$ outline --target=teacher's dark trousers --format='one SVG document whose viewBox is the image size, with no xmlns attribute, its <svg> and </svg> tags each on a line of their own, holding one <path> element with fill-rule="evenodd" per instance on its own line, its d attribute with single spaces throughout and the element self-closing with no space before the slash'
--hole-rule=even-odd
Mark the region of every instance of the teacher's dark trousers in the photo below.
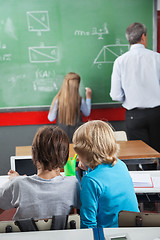
<svg viewBox="0 0 160 240">
<path fill-rule="evenodd" d="M 143 141 L 159 152 L 160 152 L 160 106 L 157 106 L 159 107 L 140 109 L 141 108 L 137 108 L 130 110 L 126 110 L 126 116 L 125 116 L 127 132 L 128 140 L 141 140 Z"/>
</svg>

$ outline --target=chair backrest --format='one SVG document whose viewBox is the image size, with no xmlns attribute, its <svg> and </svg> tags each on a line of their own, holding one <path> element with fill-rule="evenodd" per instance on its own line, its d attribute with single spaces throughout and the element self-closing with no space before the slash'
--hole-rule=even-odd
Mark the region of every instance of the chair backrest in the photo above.
<svg viewBox="0 0 160 240">
<path fill-rule="evenodd" d="M 116 139 L 116 141 L 127 141 L 127 139 L 128 141 L 127 136 L 125 131 L 116 131 L 115 130 L 114 135 Z"/>
<path fill-rule="evenodd" d="M 68 228 L 67 229 L 75 228 L 79 229 L 80 227 L 80 216 L 77 214 L 72 214 L 68 216 L 53 216 L 53 218 L 51 219 L 45 220 L 41 220 L 33 221 L 33 219 L 28 219 L 24 221 L 17 221 L 19 222 L 11 221 L 1 221 L 0 224 L 0 233 L 11 232 L 30 231 L 36 231 L 55 230 Z"/>
<path fill-rule="evenodd" d="M 32 146 L 16 146 L 15 151 L 15 155 L 18 156 L 27 156 L 32 155 Z"/>
<path fill-rule="evenodd" d="M 118 223 L 119 221 L 119 227 L 160 227 L 160 213 L 153 213 L 139 212 L 121 211 L 119 213 Z"/>
</svg>

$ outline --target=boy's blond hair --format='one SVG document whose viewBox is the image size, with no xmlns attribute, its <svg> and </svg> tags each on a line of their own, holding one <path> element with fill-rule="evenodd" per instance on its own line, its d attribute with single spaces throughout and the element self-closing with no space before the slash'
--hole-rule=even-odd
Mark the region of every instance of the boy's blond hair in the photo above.
<svg viewBox="0 0 160 240">
<path fill-rule="evenodd" d="M 115 165 L 117 161 L 117 152 L 118 154 L 119 147 L 114 136 L 114 133 L 112 129 L 108 124 L 104 122 L 99 120 L 94 120 L 96 121 L 91 121 L 84 124 L 78 128 L 75 132 L 73 136 L 73 145 L 74 149 L 77 153 L 78 154 L 85 159 L 87 166 L 93 169 L 94 168 L 98 165 L 104 163 Z"/>
</svg>

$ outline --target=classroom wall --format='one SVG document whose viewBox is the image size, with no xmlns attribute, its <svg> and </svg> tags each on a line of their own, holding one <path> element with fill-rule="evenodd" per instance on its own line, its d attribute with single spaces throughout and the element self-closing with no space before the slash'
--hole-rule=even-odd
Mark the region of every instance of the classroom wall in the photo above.
<svg viewBox="0 0 160 240">
<path fill-rule="evenodd" d="M 157 3 L 157 10 L 160 10 L 160 0 L 158 0 Z"/>
<path fill-rule="evenodd" d="M 7 174 L 7 173 L 10 168 L 10 156 L 16 155 L 15 154 L 15 146 L 24 146 L 31 145 L 32 143 L 33 138 L 37 130 L 40 126 L 36 125 L 31 125 L 29 126 L 17 126 L 1 127 L 0 130 L 0 171 L 0 175 L 4 175 Z"/>
</svg>

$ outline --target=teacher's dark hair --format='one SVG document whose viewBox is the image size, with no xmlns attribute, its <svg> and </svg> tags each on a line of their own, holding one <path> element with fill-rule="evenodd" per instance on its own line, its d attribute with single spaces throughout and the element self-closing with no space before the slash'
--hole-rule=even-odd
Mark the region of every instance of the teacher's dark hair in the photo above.
<svg viewBox="0 0 160 240">
<path fill-rule="evenodd" d="M 139 23 L 136 22 L 128 26 L 128 28 L 126 30 L 126 37 L 130 44 L 130 45 L 138 43 L 141 41 L 141 38 L 144 33 L 145 37 L 147 34 L 147 29 L 145 25 L 140 23 Z"/>
<path fill-rule="evenodd" d="M 39 128 L 33 140 L 32 147 L 32 156 L 33 162 L 37 167 L 37 163 L 39 163 L 43 165 L 44 170 L 48 170 L 51 171 L 52 169 L 61 168 L 65 165 L 68 159 L 69 151 L 69 140 L 66 134 L 62 129 L 57 126 L 46 126 Z"/>
</svg>

